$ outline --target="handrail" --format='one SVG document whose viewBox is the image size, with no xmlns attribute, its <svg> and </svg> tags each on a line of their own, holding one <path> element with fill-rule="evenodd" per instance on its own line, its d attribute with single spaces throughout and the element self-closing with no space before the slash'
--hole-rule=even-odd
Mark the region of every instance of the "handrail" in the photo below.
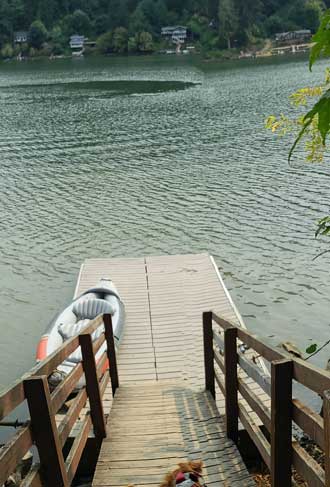
<svg viewBox="0 0 330 487">
<path fill-rule="evenodd" d="M 96 318 L 85 327 L 80 334 L 70 339 L 44 360 L 35 366 L 18 381 L 0 395 L 0 420 L 6 417 L 20 404 L 27 400 L 31 419 L 26 425 L 20 427 L 16 432 L 0 449 L 0 485 L 2 485 L 15 470 L 26 453 L 34 444 L 37 448 L 41 464 L 33 466 L 24 480 L 24 486 L 39 487 L 45 485 L 49 487 L 68 487 L 74 477 L 91 429 L 93 427 L 95 438 L 101 441 L 106 435 L 106 426 L 102 400 L 107 384 L 111 378 L 113 396 L 119 384 L 111 315 L 104 315 Z M 78 347 L 81 347 L 82 359 L 73 369 L 56 387 L 51 393 L 49 389 L 48 378 L 61 363 L 71 355 Z M 67 399 L 77 387 L 79 381 L 84 374 L 86 385 L 79 390 L 76 396 L 70 403 L 68 410 L 59 424 L 55 423 L 55 416 Z M 65 460 L 62 450 L 71 431 L 77 422 L 77 435 Z M 105 329 L 96 340 L 92 342 L 92 334 L 103 324 Z M 96 364 L 95 356 L 106 341 L 106 348 Z M 82 416 L 82 409 L 89 403 L 89 408 Z"/>
<path fill-rule="evenodd" d="M 227 436 L 237 443 L 239 419 L 247 431 L 270 470 L 272 487 L 291 487 L 292 465 L 310 486 L 330 486 L 330 373 L 268 345 L 250 332 L 210 312 L 204 312 L 203 317 L 205 380 L 206 387 L 215 399 L 217 386 L 225 398 L 226 424 Z M 323 398 L 323 412 L 324 418 L 296 399 L 292 399 L 292 388 L 293 380 L 303 385 Z M 292 437 L 292 426 L 293 422 L 325 452 L 325 465 L 324 470 Z M 270 365 L 270 372 L 268 376 L 260 365 L 260 360 L 268 361 Z M 269 441 L 259 427 L 260 421 L 269 433 Z M 258 417 L 257 423 L 247 410 L 247 404 Z"/>
</svg>

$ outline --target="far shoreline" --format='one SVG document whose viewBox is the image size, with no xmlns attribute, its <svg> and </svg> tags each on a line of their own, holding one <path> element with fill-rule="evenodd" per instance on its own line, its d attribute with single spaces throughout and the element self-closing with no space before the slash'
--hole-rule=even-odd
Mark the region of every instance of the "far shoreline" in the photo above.
<svg viewBox="0 0 330 487">
<path fill-rule="evenodd" d="M 270 60 L 281 60 L 286 61 L 299 59 L 304 60 L 309 58 L 309 53 L 304 52 L 288 53 L 281 55 L 240 56 L 235 53 L 235 56 L 227 51 L 222 51 L 220 56 L 211 52 L 204 54 L 200 52 L 185 54 L 166 54 L 158 52 L 140 53 L 113 53 L 109 54 L 97 53 L 89 53 L 78 57 L 70 55 L 48 56 L 49 55 L 28 56 L 18 59 L 15 57 L 0 60 L 0 65 L 9 64 L 13 64 L 17 65 L 28 62 L 39 61 L 47 61 L 51 62 L 72 60 L 80 62 L 85 60 L 96 59 L 127 59 L 152 58 L 174 60 L 184 59 L 185 60 L 197 60 L 205 64 L 224 64 L 230 62 L 238 62 L 244 64 L 252 62 Z"/>
</svg>

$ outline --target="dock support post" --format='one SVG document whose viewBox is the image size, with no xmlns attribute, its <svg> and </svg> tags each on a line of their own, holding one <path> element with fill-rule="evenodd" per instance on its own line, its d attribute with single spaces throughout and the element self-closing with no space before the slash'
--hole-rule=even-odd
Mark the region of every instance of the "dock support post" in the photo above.
<svg viewBox="0 0 330 487">
<path fill-rule="evenodd" d="M 324 429 L 324 442 L 325 464 L 325 487 L 330 487 L 330 390 L 328 390 L 323 392 L 323 407 Z"/>
<path fill-rule="evenodd" d="M 227 437 L 236 443 L 238 442 L 238 430 L 239 432 L 238 423 L 239 414 L 238 403 L 238 389 L 237 366 L 237 330 L 234 326 L 225 330 L 224 331 L 224 352 L 225 374 L 225 398 L 226 420 Z"/>
<path fill-rule="evenodd" d="M 105 330 L 105 334 L 107 345 L 107 353 L 109 365 L 109 370 L 112 388 L 112 395 L 115 396 L 116 391 L 119 386 L 118 368 L 117 367 L 116 352 L 114 340 L 113 327 L 112 322 L 112 318 L 110 314 L 104 314 L 103 318 Z"/>
<path fill-rule="evenodd" d="M 40 459 L 41 473 L 44 484 L 48 487 L 69 487 L 69 483 L 55 420 L 55 416 L 51 406 L 51 398 L 48 385 L 47 376 L 36 376 L 23 381 L 25 395 L 27 400 L 31 418 L 31 426 L 35 443 L 37 447 Z"/>
<path fill-rule="evenodd" d="M 205 389 L 211 393 L 215 400 L 215 383 L 214 362 L 213 339 L 213 332 L 212 325 L 213 317 L 212 312 L 203 312 L 203 331 L 204 353 L 205 379 Z"/>
<path fill-rule="evenodd" d="M 100 389 L 97 375 L 97 371 L 91 335 L 87 333 L 79 335 L 79 342 L 81 347 L 82 357 L 82 362 L 86 383 L 86 388 L 90 406 L 91 416 L 93 424 L 95 437 L 101 439 L 106 437 L 106 426 Z"/>
<path fill-rule="evenodd" d="M 281 359 L 271 362 L 271 483 L 272 487 L 291 487 L 292 444 L 292 382 L 293 364 L 291 359 Z"/>
</svg>

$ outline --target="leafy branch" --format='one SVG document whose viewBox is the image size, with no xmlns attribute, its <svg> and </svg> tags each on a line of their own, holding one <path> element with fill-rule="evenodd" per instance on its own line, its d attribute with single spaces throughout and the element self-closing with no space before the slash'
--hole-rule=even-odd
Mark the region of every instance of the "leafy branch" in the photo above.
<svg viewBox="0 0 330 487">
<path fill-rule="evenodd" d="M 320 99 L 304 117 L 303 120 L 303 125 L 299 133 L 290 150 L 288 160 L 290 161 L 295 150 L 298 144 L 308 129 L 315 120 L 316 122 L 316 126 L 321 138 L 322 144 L 324 147 L 326 144 L 326 138 L 330 131 L 330 89 L 327 89 L 322 95 Z M 316 61 L 322 56 L 330 57 L 330 9 L 323 16 L 319 29 L 313 37 L 312 40 L 314 44 L 311 49 L 309 65 L 310 70 L 311 70 Z"/>
</svg>

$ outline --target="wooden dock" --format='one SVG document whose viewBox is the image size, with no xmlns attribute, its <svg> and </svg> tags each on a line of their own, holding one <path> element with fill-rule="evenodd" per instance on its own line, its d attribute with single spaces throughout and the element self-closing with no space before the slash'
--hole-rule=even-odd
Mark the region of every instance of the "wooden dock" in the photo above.
<svg viewBox="0 0 330 487">
<path fill-rule="evenodd" d="M 131 259 L 93 259 L 85 261 L 82 266 L 75 294 L 76 296 L 90 288 L 102 277 L 110 277 L 116 285 L 126 307 L 126 319 L 124 335 L 117 357 L 121 383 L 152 380 L 175 379 L 185 381 L 192 387 L 200 388 L 204 386 L 202 313 L 206 310 L 211 310 L 223 317 L 237 324 L 242 324 L 241 319 L 222 281 L 214 260 L 207 254 L 168 256 Z"/>
<path fill-rule="evenodd" d="M 159 487 L 162 477 L 179 463 L 196 458 L 205 462 L 205 482 L 213 487 L 250 486 L 254 485 L 238 451 L 243 428 L 269 469 L 272 487 L 292 487 L 292 467 L 312 487 L 330 487 L 330 374 L 263 341 L 247 331 L 225 287 L 213 259 L 206 254 L 195 255 L 155 257 L 136 259 L 87 260 L 82 266 L 75 295 L 95 285 L 101 277 L 113 278 L 126 305 L 127 318 L 121 346 L 116 353 L 111 314 L 101 315 L 90 321 L 80 333 L 66 341 L 56 350 L 0 394 L 0 425 L 7 426 L 18 407 L 28 403 L 30 418 L 26 423 L 17 425 L 17 429 L 0 448 L 0 486 L 21 466 L 24 455 L 33 448 L 38 451 L 37 463 L 28 466 L 21 485 L 25 487 L 69 487 L 86 465 L 90 476 L 96 464 L 93 487 Z M 311 393 L 323 399 L 322 416 L 301 401 L 292 397 L 293 383 L 300 384 Z M 82 359 L 55 387 L 49 383 L 49 377 L 80 347 Z M 292 435 L 294 424 L 324 452 L 324 460 L 319 463 Z M 84 374 L 85 386 L 76 387 Z M 105 344 L 104 352 L 96 359 L 98 352 Z"/>
<path fill-rule="evenodd" d="M 125 304 L 127 313 L 124 336 L 117 356 L 120 386 L 112 405 L 108 422 L 108 436 L 103 442 L 94 480 L 93 487 L 110 486 L 126 486 L 131 482 L 137 487 L 147 486 L 158 487 L 165 473 L 174 468 L 177 462 L 189 459 L 203 459 L 206 465 L 205 478 L 208 485 L 227 486 L 247 486 L 254 485 L 233 442 L 226 438 L 223 419 L 224 401 L 222 394 L 218 394 L 218 410 L 210 395 L 204 391 L 205 377 L 204 368 L 202 314 L 204 310 L 211 310 L 241 326 L 242 321 L 224 285 L 214 261 L 208 254 L 169 256 L 129 259 L 88 259 L 82 266 L 76 290 L 76 296 L 93 286 L 102 277 L 112 278 Z M 107 402 L 112 397 L 110 393 L 106 395 Z"/>
</svg>

